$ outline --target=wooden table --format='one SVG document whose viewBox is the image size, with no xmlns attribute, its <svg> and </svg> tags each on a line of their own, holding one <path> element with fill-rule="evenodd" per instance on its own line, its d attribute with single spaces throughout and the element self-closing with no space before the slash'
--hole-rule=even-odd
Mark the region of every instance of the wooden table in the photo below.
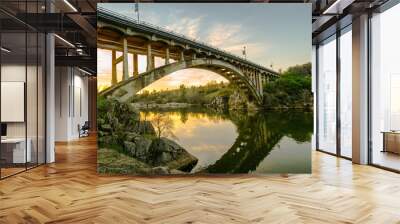
<svg viewBox="0 0 400 224">
<path fill-rule="evenodd" d="M 389 152 L 393 153 L 400 154 L 400 131 L 384 131 L 383 134 L 383 151 L 381 152 Z"/>
</svg>

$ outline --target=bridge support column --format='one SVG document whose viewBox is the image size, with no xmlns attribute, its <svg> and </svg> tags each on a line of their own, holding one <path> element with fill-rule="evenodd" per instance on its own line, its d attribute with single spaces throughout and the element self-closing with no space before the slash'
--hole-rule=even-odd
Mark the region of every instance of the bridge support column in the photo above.
<svg viewBox="0 0 400 224">
<path fill-rule="evenodd" d="M 251 76 L 253 80 L 253 83 L 257 91 L 259 90 L 258 83 L 257 83 L 255 78 L 256 78 L 253 73 L 252 71 L 249 71 Z"/>
<path fill-rule="evenodd" d="M 192 60 L 195 60 L 196 58 L 196 54 L 194 54 L 196 53 L 192 54 Z"/>
<path fill-rule="evenodd" d="M 149 42 L 147 45 L 147 67 L 146 71 L 149 71 L 153 69 L 154 67 L 154 65 L 152 63 L 152 58 L 151 45 Z"/>
<path fill-rule="evenodd" d="M 259 89 L 259 83 L 257 77 L 254 73 L 254 71 L 250 71 L 251 75 L 252 75 L 254 80 L 254 84 L 255 86 L 257 91 L 259 92 L 260 87 Z"/>
<path fill-rule="evenodd" d="M 253 85 L 255 85 L 254 78 L 253 74 L 251 73 L 252 72 L 247 69 L 248 76 L 249 76 Z"/>
<path fill-rule="evenodd" d="M 182 50 L 180 53 L 180 61 L 184 61 L 184 53 Z"/>
<path fill-rule="evenodd" d="M 116 51 L 114 50 L 112 50 L 112 74 L 111 85 L 115 85 L 117 82 L 117 74 L 116 63 L 117 65 L 116 60 Z"/>
<path fill-rule="evenodd" d="M 254 76 L 250 71 L 249 74 L 252 84 L 255 85 L 256 84 L 255 81 Z"/>
<path fill-rule="evenodd" d="M 133 54 L 133 75 L 134 77 L 138 75 L 138 54 Z"/>
<path fill-rule="evenodd" d="M 153 68 L 155 68 L 155 57 L 153 54 L 151 58 Z"/>
<path fill-rule="evenodd" d="M 260 74 L 261 78 L 261 86 L 263 87 L 265 82 L 264 77 L 262 74 Z"/>
<path fill-rule="evenodd" d="M 127 39 L 125 38 L 123 38 L 123 80 L 127 80 L 129 77 L 128 60 L 128 48 Z"/>
<path fill-rule="evenodd" d="M 170 50 L 168 46 L 165 50 L 165 63 L 166 65 L 170 63 Z"/>
<path fill-rule="evenodd" d="M 259 92 L 261 96 L 263 92 L 262 78 L 261 75 L 256 76 L 258 77 L 259 87 Z"/>
</svg>

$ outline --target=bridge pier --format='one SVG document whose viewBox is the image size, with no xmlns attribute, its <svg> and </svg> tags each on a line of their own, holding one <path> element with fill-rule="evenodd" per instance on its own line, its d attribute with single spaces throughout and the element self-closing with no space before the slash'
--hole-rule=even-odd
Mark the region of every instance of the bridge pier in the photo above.
<svg viewBox="0 0 400 224">
<path fill-rule="evenodd" d="M 127 80 L 129 77 L 128 60 L 128 48 L 127 39 L 125 38 L 123 38 L 123 80 Z"/>
<path fill-rule="evenodd" d="M 170 50 L 168 46 L 165 50 L 165 65 L 169 64 L 170 62 Z"/>
<path fill-rule="evenodd" d="M 137 77 L 139 73 L 138 70 L 138 66 L 139 68 L 138 63 L 138 54 L 134 53 L 133 56 L 133 74 L 134 78 L 136 75 Z"/>
<path fill-rule="evenodd" d="M 184 58 L 184 54 L 183 50 L 181 51 L 180 52 L 180 61 L 184 61 L 185 59 Z"/>
<path fill-rule="evenodd" d="M 116 64 L 117 66 L 116 59 L 116 51 L 114 50 L 112 50 L 112 72 L 111 85 L 113 85 L 117 84 L 117 73 Z"/>
<path fill-rule="evenodd" d="M 154 70 L 154 66 L 152 58 L 152 50 L 151 45 L 149 42 L 147 45 L 147 66 L 146 70 L 147 72 L 152 70 L 153 68 Z"/>
<path fill-rule="evenodd" d="M 260 95 L 263 95 L 263 90 L 262 79 L 261 75 L 259 75 L 255 77 L 258 77 L 259 91 Z"/>
<path fill-rule="evenodd" d="M 255 85 L 257 89 L 256 83 L 255 80 L 255 77 L 253 73 L 251 72 L 253 71 L 249 71 L 249 72 L 253 85 Z"/>
<path fill-rule="evenodd" d="M 255 78 L 254 74 L 250 72 L 249 75 L 250 73 L 250 77 L 253 85 L 256 85 Z"/>
<path fill-rule="evenodd" d="M 254 78 L 254 83 L 256 87 L 257 92 L 259 92 L 259 86 L 258 77 L 256 76 L 255 75 L 254 73 L 252 74 Z"/>
</svg>

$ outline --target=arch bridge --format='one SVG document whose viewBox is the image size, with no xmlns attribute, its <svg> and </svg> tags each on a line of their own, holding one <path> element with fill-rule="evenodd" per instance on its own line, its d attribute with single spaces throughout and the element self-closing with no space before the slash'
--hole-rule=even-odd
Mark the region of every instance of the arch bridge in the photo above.
<svg viewBox="0 0 400 224">
<path fill-rule="evenodd" d="M 112 50 L 112 67 L 111 86 L 100 93 L 100 95 L 117 97 L 121 101 L 125 101 L 138 92 L 155 81 L 173 72 L 189 68 L 196 68 L 210 70 L 224 77 L 241 90 L 248 94 L 249 97 L 259 103 L 262 101 L 263 89 L 264 84 L 279 75 L 277 72 L 250 61 L 204 43 L 163 28 L 159 27 L 143 22 L 138 21 L 102 8 L 98 8 L 97 31 L 97 44 L 98 48 Z M 146 71 L 139 74 L 139 64 L 138 55 L 146 55 Z M 123 72 L 122 80 L 118 83 L 117 78 L 117 65 L 122 62 Z M 133 73 L 129 75 L 129 69 L 128 54 L 132 54 Z M 156 57 L 163 59 L 163 65 L 156 67 Z M 117 52 L 122 52 L 121 56 L 117 57 Z"/>
</svg>

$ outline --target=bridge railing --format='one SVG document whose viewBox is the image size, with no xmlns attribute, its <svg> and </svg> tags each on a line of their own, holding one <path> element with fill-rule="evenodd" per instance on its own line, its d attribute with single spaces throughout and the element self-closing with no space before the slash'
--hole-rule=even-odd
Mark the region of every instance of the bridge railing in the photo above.
<svg viewBox="0 0 400 224">
<path fill-rule="evenodd" d="M 181 34 L 169 29 L 143 21 L 139 21 L 135 19 L 130 17 L 113 11 L 102 7 L 98 7 L 97 10 L 99 12 L 114 16 L 114 17 L 121 18 L 125 20 L 136 24 L 141 25 L 148 27 L 165 32 L 184 39 L 189 40 L 197 44 L 200 44 L 212 49 L 214 49 L 220 52 L 222 52 L 230 57 L 237 59 L 242 60 L 249 64 L 256 65 L 256 66 L 269 71 L 271 70 L 267 68 L 260 64 L 250 61 L 243 57 L 238 56 L 227 51 L 211 45 L 200 40 L 190 37 Z"/>
</svg>

